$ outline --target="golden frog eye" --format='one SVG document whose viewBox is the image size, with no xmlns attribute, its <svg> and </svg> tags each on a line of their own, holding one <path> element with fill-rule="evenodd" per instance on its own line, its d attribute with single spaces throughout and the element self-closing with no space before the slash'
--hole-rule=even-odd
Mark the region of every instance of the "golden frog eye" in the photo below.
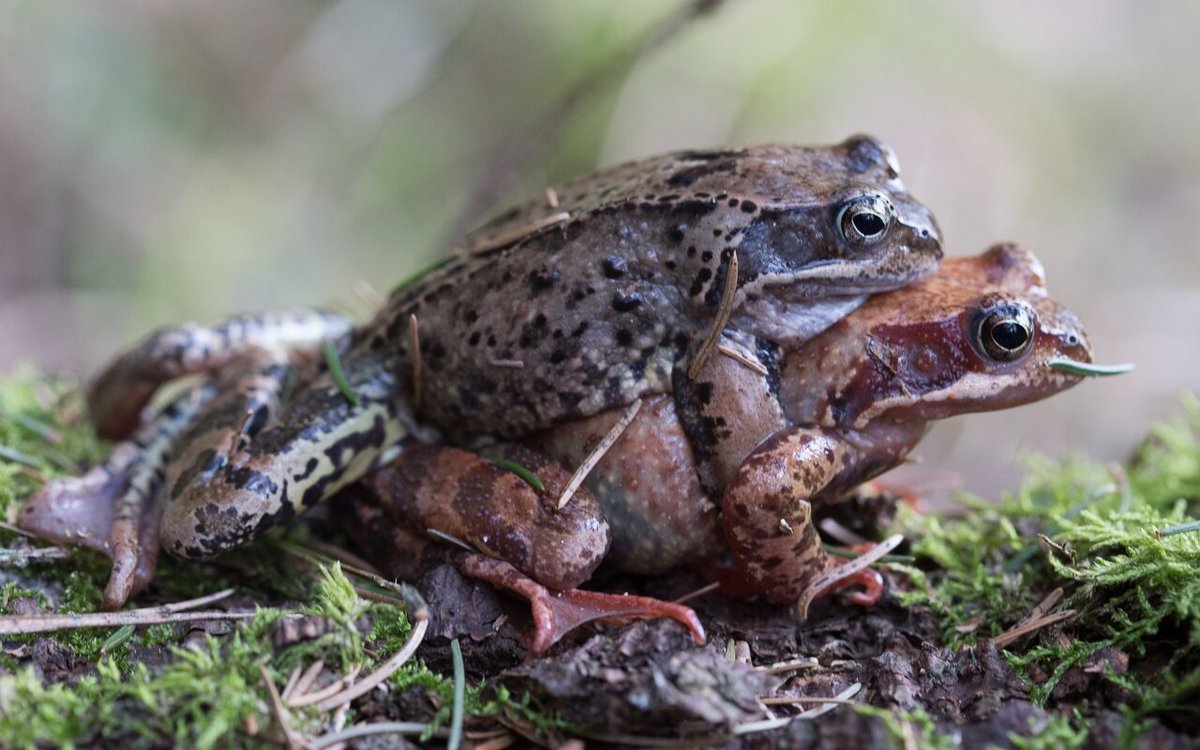
<svg viewBox="0 0 1200 750">
<path fill-rule="evenodd" d="M 976 338 L 979 346 L 986 355 L 998 362 L 1011 362 L 1023 355 L 1029 348 L 1033 340 L 1033 313 L 1026 306 L 1015 304 L 1007 304 L 986 311 L 981 315 L 976 331 Z"/>
<path fill-rule="evenodd" d="M 894 211 L 891 203 L 885 196 L 878 194 L 864 194 L 846 201 L 838 212 L 837 223 L 842 235 L 849 243 L 862 245 L 874 243 L 882 239 L 891 227 Z"/>
</svg>

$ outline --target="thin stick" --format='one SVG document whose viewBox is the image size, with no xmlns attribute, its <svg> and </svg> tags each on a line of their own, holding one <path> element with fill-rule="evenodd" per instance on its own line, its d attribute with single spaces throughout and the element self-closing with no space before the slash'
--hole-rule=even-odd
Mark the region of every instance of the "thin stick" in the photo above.
<svg viewBox="0 0 1200 750">
<path fill-rule="evenodd" d="M 814 657 L 807 657 L 788 660 L 757 667 L 756 669 L 767 674 L 777 674 L 797 671 L 803 669 L 811 669 L 819 666 L 819 660 Z"/>
<path fill-rule="evenodd" d="M 1041 601 L 1034 607 L 1030 615 L 1026 620 L 1030 620 L 1045 616 L 1062 598 L 1064 594 L 1064 588 L 1058 587 L 1052 591 Z"/>
<path fill-rule="evenodd" d="M 992 639 L 996 648 L 1003 648 L 1024 636 L 1048 626 L 1065 620 L 1075 615 L 1075 609 L 1069 609 L 1054 614 L 1032 619 L 1022 623 Z"/>
<path fill-rule="evenodd" d="M 61 547 L 42 547 L 38 548 L 14 549 L 0 549 L 0 564 L 22 565 L 29 562 L 66 559 L 71 553 L 66 549 Z"/>
<path fill-rule="evenodd" d="M 557 502 L 557 507 L 560 511 L 573 496 L 590 472 L 603 457 L 608 450 L 613 446 L 632 422 L 642 407 L 643 401 L 639 398 L 628 407 L 622 417 L 605 436 L 596 447 L 585 459 L 576 470 Z"/>
<path fill-rule="evenodd" d="M 361 670 L 361 666 L 357 666 L 344 676 L 335 680 L 320 690 L 310 693 L 295 696 L 290 703 L 291 707 L 299 708 L 318 703 L 336 694 L 340 691 L 351 687 Z"/>
<path fill-rule="evenodd" d="M 301 670 L 299 666 L 296 666 L 291 673 L 282 693 L 281 696 L 285 701 L 290 697 L 295 688 L 296 683 L 300 676 Z"/>
<path fill-rule="evenodd" d="M 0 521 L 0 529 L 15 534 L 26 537 L 26 538 L 37 539 L 38 537 L 31 533 L 14 525 Z"/>
<path fill-rule="evenodd" d="M 90 627 L 118 627 L 129 624 L 142 625 L 194 621 L 207 619 L 222 620 L 247 619 L 254 616 L 254 612 L 239 612 L 235 613 L 218 611 L 188 612 L 183 611 L 208 604 L 233 594 L 232 588 L 211 595 L 167 605 L 118 612 L 51 614 L 16 616 L 0 616 L 0 635 L 46 632 L 57 630 Z"/>
<path fill-rule="evenodd" d="M 570 219 L 570 214 L 564 211 L 560 211 L 530 222 L 495 236 L 467 249 L 468 254 L 473 256 L 482 255 L 504 247 L 527 236 Z"/>
<path fill-rule="evenodd" d="M 326 699 L 318 704 L 318 710 L 325 712 L 351 701 L 365 694 L 384 681 L 410 658 L 420 644 L 430 622 L 426 619 L 417 621 L 408 640 L 399 652 L 378 669 L 353 686 Z"/>
<path fill-rule="evenodd" d="M 673 603 L 677 604 L 681 604 L 709 593 L 719 588 L 720 582 L 714 582 L 686 594 L 674 600 Z"/>
<path fill-rule="evenodd" d="M 805 703 L 828 704 L 851 704 L 857 702 L 852 700 L 829 697 L 787 696 L 779 696 L 775 697 L 764 697 L 759 700 L 766 705 L 791 705 Z"/>
<path fill-rule="evenodd" d="M 545 190 L 546 201 L 550 208 L 558 209 L 560 204 L 556 190 L 552 187 L 547 187 Z"/>
<path fill-rule="evenodd" d="M 209 595 L 179 602 L 163 605 L 158 608 L 162 611 L 171 613 L 183 611 L 214 603 L 230 596 L 236 591 L 232 588 L 228 588 Z"/>
<path fill-rule="evenodd" d="M 478 551 L 464 541 L 457 537 L 448 533 L 439 530 L 434 528 L 427 528 L 426 533 L 430 536 L 436 539 L 453 544 L 465 550 L 472 552 Z"/>
<path fill-rule="evenodd" d="M 840 704 L 832 703 L 828 703 L 806 710 L 794 718 L 807 719 L 811 719 L 816 718 L 835 709 Z M 862 687 L 861 683 L 854 683 L 833 697 L 837 700 L 847 700 L 851 698 L 861 691 Z"/>
<path fill-rule="evenodd" d="M 422 359 L 419 344 L 419 328 L 416 313 L 411 313 L 409 319 L 409 333 L 412 364 L 413 395 L 412 400 L 412 408 L 414 412 L 420 409 L 422 393 Z"/>
<path fill-rule="evenodd" d="M 415 722 L 378 722 L 367 724 L 359 724 L 343 731 L 324 735 L 311 741 L 309 745 L 309 750 L 325 750 L 337 744 L 362 737 L 383 734 L 421 735 L 428 730 L 429 725 Z M 432 737 L 443 738 L 448 737 L 448 731 L 443 728 L 432 732 Z"/>
<path fill-rule="evenodd" d="M 721 354 L 735 360 L 758 374 L 765 376 L 769 375 L 769 371 L 763 364 L 748 357 L 739 350 L 724 344 L 717 344 L 717 351 Z"/>
<path fill-rule="evenodd" d="M 292 698 L 297 698 L 307 695 L 313 684 L 324 668 L 325 664 L 323 660 L 317 660 L 301 675 L 290 696 L 288 696 L 290 703 Z"/>
<path fill-rule="evenodd" d="M 295 735 L 289 724 L 286 711 L 279 693 L 265 666 L 259 662 L 258 667 L 263 681 L 268 691 L 273 714 L 280 728 L 283 732 L 288 746 L 292 750 L 298 750 L 304 746 Z"/>
<path fill-rule="evenodd" d="M 255 612 L 236 612 L 210 611 L 167 614 L 158 610 L 150 612 L 143 610 L 132 610 L 126 612 L 13 616 L 0 616 L 0 635 L 14 635 L 93 627 L 118 627 L 130 624 L 137 626 L 144 625 L 212 620 L 229 620 L 250 619 L 255 616 Z"/>
<path fill-rule="evenodd" d="M 516 742 L 517 737 L 514 733 L 504 730 L 504 734 L 488 739 L 476 745 L 474 750 L 503 750 Z"/>
<path fill-rule="evenodd" d="M 696 378 L 717 344 L 731 316 L 738 283 L 738 258 L 736 248 L 731 253 L 727 266 L 725 282 L 718 310 L 713 320 L 711 328 L 696 353 L 687 373 L 688 378 L 692 381 Z"/>
</svg>

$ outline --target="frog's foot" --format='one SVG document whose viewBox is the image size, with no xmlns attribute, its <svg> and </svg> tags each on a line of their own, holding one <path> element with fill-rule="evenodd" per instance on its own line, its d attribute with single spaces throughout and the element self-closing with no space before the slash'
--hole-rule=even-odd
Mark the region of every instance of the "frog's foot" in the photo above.
<svg viewBox="0 0 1200 750">
<path fill-rule="evenodd" d="M 697 645 L 702 645 L 706 638 L 703 628 L 693 610 L 685 606 L 647 597 L 601 593 L 573 589 L 553 591 L 521 573 L 508 563 L 474 553 L 465 553 L 459 557 L 458 566 L 463 573 L 516 593 L 530 602 L 535 632 L 529 655 L 538 656 L 574 629 L 593 621 L 620 623 L 637 618 L 669 617 L 689 628 Z"/>
<path fill-rule="evenodd" d="M 80 544 L 101 552 L 112 560 L 113 567 L 103 599 L 104 609 L 118 609 L 132 596 L 146 588 L 154 577 L 159 547 L 160 492 L 169 451 L 177 436 L 215 392 L 211 383 L 186 391 L 165 407 L 153 421 L 141 427 L 129 440 L 118 443 L 105 461 L 81 476 L 53 480 L 32 496 L 23 508 L 19 520 L 20 526 L 39 537 L 58 544 Z"/>
<path fill-rule="evenodd" d="M 80 477 L 63 478 L 51 481 L 26 502 L 19 519 L 20 526 L 40 538 L 59 544 L 82 545 L 98 551 L 111 559 L 114 565 L 104 593 L 102 606 L 107 610 L 118 609 L 132 596 L 145 589 L 153 579 L 156 568 L 158 551 L 157 528 L 157 503 L 148 503 L 137 509 L 138 517 L 118 517 L 121 508 L 135 509 L 130 500 L 129 476 L 111 472 L 102 465 Z"/>
<path fill-rule="evenodd" d="M 862 585 L 863 590 L 850 593 L 848 597 L 854 604 L 861 606 L 872 606 L 878 602 L 883 590 L 882 576 L 870 566 L 897 547 L 903 540 L 902 535 L 894 535 L 877 544 L 869 543 L 855 546 L 851 550 L 863 552 L 860 556 L 843 564 L 832 566 L 811 581 L 801 594 L 796 604 L 796 609 L 799 619 L 804 620 L 813 601 L 840 589 L 856 584 Z"/>
</svg>

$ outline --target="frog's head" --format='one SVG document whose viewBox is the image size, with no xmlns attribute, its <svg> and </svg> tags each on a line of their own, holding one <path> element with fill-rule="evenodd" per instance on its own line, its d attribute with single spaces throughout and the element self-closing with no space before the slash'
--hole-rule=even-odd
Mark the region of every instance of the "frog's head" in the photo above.
<svg viewBox="0 0 1200 750">
<path fill-rule="evenodd" d="M 831 295 L 868 294 L 904 286 L 933 272 L 942 258 L 941 235 L 931 211 L 905 191 L 895 153 L 885 144 L 870 136 L 856 135 L 833 147 L 797 150 L 785 156 L 799 163 L 777 167 L 779 175 L 803 174 L 788 184 L 758 186 L 760 191 L 776 189 L 785 199 L 763 207 L 762 218 L 748 227 L 738 248 L 742 289 L 749 295 L 770 295 L 793 303 Z"/>
<path fill-rule="evenodd" d="M 1112 369 L 1091 365 L 1091 347 L 1078 317 L 1046 295 L 1041 264 L 1030 252 L 1012 244 L 1001 244 L 976 257 L 948 259 L 936 274 L 909 287 L 873 297 L 850 316 L 800 351 L 800 381 L 817 385 L 806 394 L 810 408 L 821 406 L 822 420 L 862 428 L 874 422 L 923 422 L 969 412 L 1001 409 L 1045 398 L 1069 387 L 1089 375 L 1114 374 Z M 821 371 L 828 382 L 820 386 Z"/>
</svg>

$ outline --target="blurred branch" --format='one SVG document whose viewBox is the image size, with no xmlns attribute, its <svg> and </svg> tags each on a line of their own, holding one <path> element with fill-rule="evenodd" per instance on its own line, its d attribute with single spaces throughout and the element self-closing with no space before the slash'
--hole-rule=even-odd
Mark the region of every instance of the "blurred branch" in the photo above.
<svg viewBox="0 0 1200 750">
<path fill-rule="evenodd" d="M 484 211 L 494 204 L 520 171 L 540 154 L 547 152 L 558 142 L 563 126 L 586 101 L 623 80 L 636 65 L 670 41 L 697 19 L 718 9 L 729 0 L 688 0 L 683 5 L 644 34 L 636 44 L 618 51 L 572 86 L 553 107 L 506 145 L 498 146 L 485 164 L 478 179 L 473 181 L 474 189 L 460 210 L 442 247 L 447 247 L 475 225 Z"/>
</svg>

